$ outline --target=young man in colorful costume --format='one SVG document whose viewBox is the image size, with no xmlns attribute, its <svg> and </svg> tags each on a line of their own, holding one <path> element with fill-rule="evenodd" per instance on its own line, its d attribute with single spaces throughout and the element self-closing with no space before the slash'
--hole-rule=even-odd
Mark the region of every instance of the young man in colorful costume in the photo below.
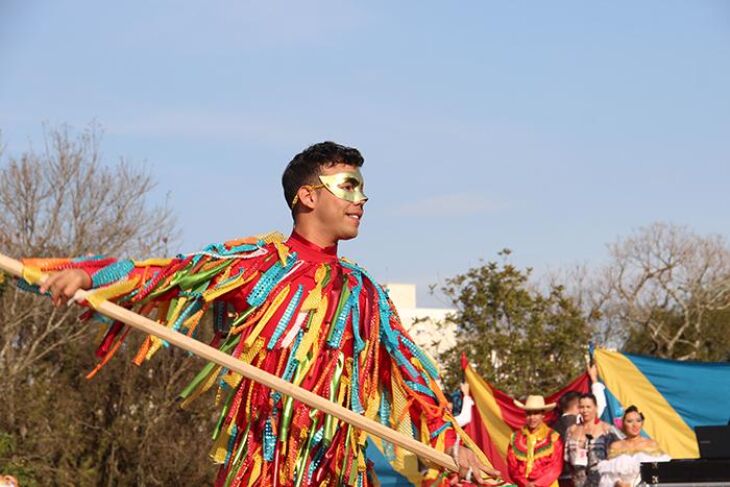
<svg viewBox="0 0 730 487">
<path fill-rule="evenodd" d="M 437 367 L 408 337 L 385 291 L 362 267 L 337 257 L 337 243 L 357 236 L 365 205 L 364 182 L 359 170 L 364 161 L 358 150 L 326 141 L 311 147 L 294 157 L 283 174 L 284 194 L 294 217 L 294 229 L 288 240 L 275 233 L 208 246 L 203 251 L 174 258 L 137 261 L 99 257 L 71 259 L 25 259 L 25 265 L 54 273 L 37 291 L 50 294 L 56 305 L 68 300 L 79 289 L 93 289 L 94 299 L 106 299 L 144 314 L 178 331 L 192 335 L 206 312 L 212 312 L 215 332 L 212 346 L 444 451 L 452 453 L 460 469 L 459 477 L 484 482 L 481 472 L 491 476 L 499 475 L 460 442 L 469 440 L 456 431 L 444 397 L 437 384 Z M 371 485 L 365 455 L 366 435 L 343 422 L 210 363 L 181 394 L 187 402 L 214 387 L 223 409 L 214 436 L 213 458 L 221 464 L 216 486 L 286 485 Z M 124 324 L 113 322 L 97 351 L 102 365 L 110 359 L 128 332 Z M 149 359 L 164 343 L 155 337 L 147 337 L 135 359 L 137 364 Z M 385 444 L 386 455 L 393 458 L 401 453 L 393 445 Z"/>
<path fill-rule="evenodd" d="M 514 401 L 515 405 L 524 410 L 526 415 L 526 423 L 524 427 L 513 433 L 508 450 L 507 457 L 508 469 L 511 480 L 521 487 L 557 487 L 559 477 L 563 467 L 563 444 L 559 434 L 544 423 L 544 413 L 554 408 L 555 404 L 545 404 L 543 396 L 530 395 L 524 404 L 518 401 Z"/>
</svg>

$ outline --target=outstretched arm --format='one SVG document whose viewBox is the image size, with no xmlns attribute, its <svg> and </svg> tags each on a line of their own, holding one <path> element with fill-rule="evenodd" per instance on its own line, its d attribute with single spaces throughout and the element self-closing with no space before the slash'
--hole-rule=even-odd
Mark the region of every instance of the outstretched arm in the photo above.
<svg viewBox="0 0 730 487">
<path fill-rule="evenodd" d="M 327 400 L 309 391 L 301 389 L 282 379 L 257 369 L 244 361 L 238 360 L 225 353 L 202 344 L 191 338 L 176 332 L 109 302 L 101 302 L 99 309 L 112 318 L 123 321 L 145 332 L 157 334 L 169 342 L 210 361 L 260 383 L 272 389 L 291 396 L 305 404 L 334 416 L 367 432 L 412 450 L 427 459 L 449 469 L 454 468 L 453 461 L 441 453 L 433 451 L 412 439 L 399 434 Z M 0 254 L 0 268 L 19 277 L 23 273 L 21 264 Z M 43 274 L 36 274 L 40 278 Z"/>
<path fill-rule="evenodd" d="M 96 289 L 126 280 L 136 280 L 139 286 L 150 285 L 152 280 L 161 281 L 161 272 L 170 275 L 181 268 L 192 259 L 178 258 L 154 259 L 142 261 L 135 261 L 130 259 L 120 260 L 112 258 L 40 259 L 23 259 L 24 266 L 47 273 L 49 277 L 39 286 L 39 293 L 49 293 L 54 303 L 58 306 L 67 303 L 79 289 L 84 290 Z"/>
<path fill-rule="evenodd" d="M 463 402 L 462 409 L 459 415 L 454 418 L 457 424 L 461 427 L 463 427 L 470 423 L 472 419 L 472 408 L 474 403 L 471 397 L 466 393 L 463 398 Z"/>
<path fill-rule="evenodd" d="M 216 330 L 224 330 L 227 319 L 226 306 L 212 306 L 214 300 L 221 298 L 237 308 L 246 304 L 240 297 L 247 277 L 255 275 L 263 260 L 272 260 L 277 252 L 267 252 L 264 248 L 269 242 L 263 238 L 254 237 L 222 244 L 214 244 L 196 253 L 169 258 L 138 261 L 129 259 L 119 260 L 111 258 L 89 257 L 70 259 L 25 259 L 24 282 L 20 283 L 26 289 L 49 294 L 58 306 L 66 302 L 79 290 L 94 290 L 83 298 L 93 309 L 100 300 L 107 300 L 128 308 L 138 308 L 140 314 L 153 317 L 158 321 L 178 331 L 193 334 L 208 309 L 213 307 Z M 97 356 L 103 359 L 101 366 L 109 360 L 125 335 L 123 323 L 115 322 L 110 327 L 97 351 Z M 137 364 L 151 357 L 165 342 L 151 336 L 143 344 L 135 360 Z M 31 286 L 39 281 L 35 277 L 40 271 L 50 275 L 39 287 Z M 96 314 L 91 310 L 81 317 L 86 319 Z"/>
<path fill-rule="evenodd" d="M 588 364 L 587 371 L 591 380 L 591 393 L 595 396 L 597 405 L 596 407 L 597 411 L 597 417 L 601 417 L 607 405 L 605 394 L 605 386 L 598 379 L 598 372 L 596 364 Z"/>
</svg>

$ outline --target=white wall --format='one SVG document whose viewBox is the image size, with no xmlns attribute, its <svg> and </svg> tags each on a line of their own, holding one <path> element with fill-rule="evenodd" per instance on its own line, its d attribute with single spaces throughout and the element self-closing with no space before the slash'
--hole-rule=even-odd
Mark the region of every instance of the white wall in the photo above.
<svg viewBox="0 0 730 487">
<path fill-rule="evenodd" d="M 388 283 L 383 286 L 388 290 L 389 295 L 396 308 L 404 326 L 411 336 L 415 343 L 434 358 L 455 345 L 455 335 L 456 325 L 447 319 L 448 315 L 454 313 L 456 309 L 446 308 L 418 308 L 416 300 L 416 288 L 415 284 L 395 283 Z"/>
</svg>

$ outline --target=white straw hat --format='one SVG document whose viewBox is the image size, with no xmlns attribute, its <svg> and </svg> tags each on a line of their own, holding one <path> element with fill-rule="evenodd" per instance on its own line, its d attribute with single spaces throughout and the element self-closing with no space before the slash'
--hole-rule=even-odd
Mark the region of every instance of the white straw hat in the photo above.
<svg viewBox="0 0 730 487">
<path fill-rule="evenodd" d="M 529 395 L 524 403 L 516 400 L 513 401 L 517 407 L 526 411 L 548 411 L 554 409 L 556 405 L 555 403 L 546 404 L 543 396 L 537 395 Z"/>
</svg>

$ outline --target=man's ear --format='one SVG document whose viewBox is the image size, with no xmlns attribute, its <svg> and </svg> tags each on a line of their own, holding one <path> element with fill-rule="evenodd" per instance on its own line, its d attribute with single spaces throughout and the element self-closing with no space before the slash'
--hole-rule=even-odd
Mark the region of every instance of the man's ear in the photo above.
<svg viewBox="0 0 730 487">
<path fill-rule="evenodd" d="M 310 186 L 305 185 L 299 188 L 296 194 L 299 203 L 306 208 L 310 210 L 314 209 L 316 205 L 317 199 L 317 192 Z"/>
</svg>

